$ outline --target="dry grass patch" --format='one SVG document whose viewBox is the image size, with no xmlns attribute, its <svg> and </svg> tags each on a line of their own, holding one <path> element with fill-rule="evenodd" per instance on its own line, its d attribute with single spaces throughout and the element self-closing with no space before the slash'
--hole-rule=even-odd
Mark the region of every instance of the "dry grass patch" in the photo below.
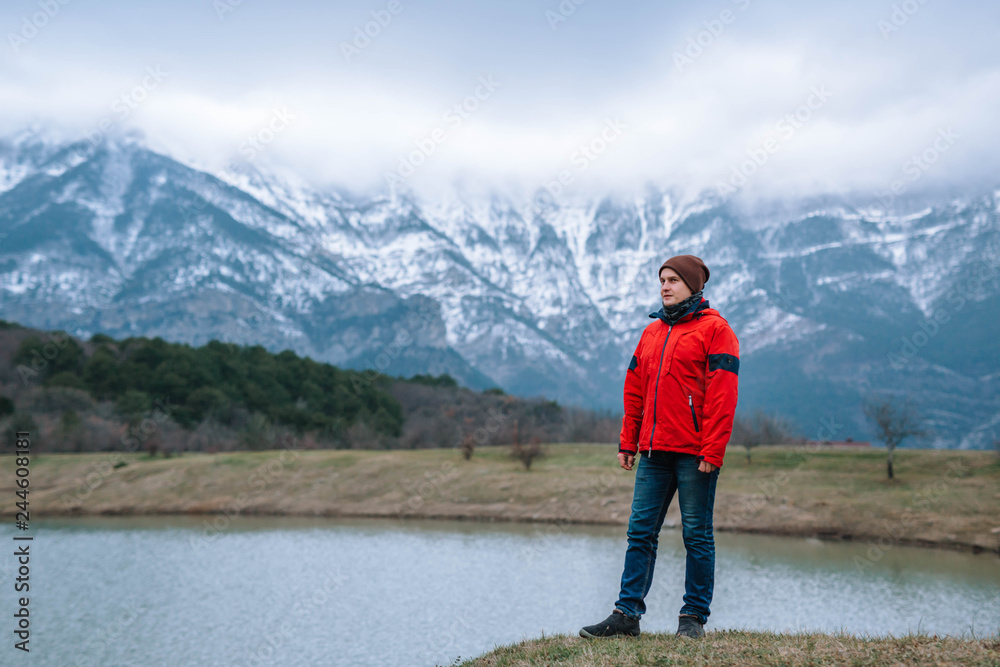
<svg viewBox="0 0 1000 667">
<path fill-rule="evenodd" d="M 710 632 L 700 641 L 679 638 L 666 634 L 646 634 L 636 639 L 589 640 L 559 635 L 498 648 L 483 656 L 461 663 L 462 667 L 529 667 L 555 665 L 570 667 L 616 667 L 685 665 L 710 667 L 729 666 L 801 667 L 820 665 L 850 665 L 856 667 L 882 667 L 888 665 L 923 666 L 946 666 L 953 665 L 995 667 L 1000 664 L 1000 642 L 995 638 L 980 640 L 918 635 L 899 637 L 863 637 L 847 634 L 787 634 L 725 630 Z"/>
<path fill-rule="evenodd" d="M 47 454 L 31 459 L 32 510 L 40 515 L 112 513 L 219 512 L 238 500 L 246 513 L 568 522 L 621 525 L 627 523 L 635 475 L 618 468 L 613 444 L 550 444 L 528 472 L 509 456 L 509 447 L 480 447 L 469 462 L 456 450 L 301 450 L 283 460 L 279 451 L 188 454 L 167 459 L 140 454 Z M 923 450 L 896 450 L 896 481 L 885 480 L 884 450 L 797 450 L 791 447 L 758 447 L 749 466 L 738 449 L 728 453 L 719 481 L 714 520 L 718 530 L 878 540 L 891 528 L 894 543 L 936 545 L 1000 553 L 1000 521 L 995 510 L 1000 497 L 1000 463 L 991 452 Z M 13 456 L 0 456 L 0 493 L 13 493 Z M 668 526 L 677 524 L 678 512 L 675 502 L 668 513 Z M 122 460 L 128 465 L 111 469 L 109 460 Z M 0 508 L 0 513 L 13 513 L 12 505 Z"/>
</svg>

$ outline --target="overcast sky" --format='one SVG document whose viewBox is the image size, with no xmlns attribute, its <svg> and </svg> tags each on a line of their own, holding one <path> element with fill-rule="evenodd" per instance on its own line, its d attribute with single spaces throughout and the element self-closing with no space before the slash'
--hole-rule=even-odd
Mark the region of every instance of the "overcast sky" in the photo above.
<svg viewBox="0 0 1000 667">
<path fill-rule="evenodd" d="M 949 183 L 971 188 L 996 186 L 1000 152 L 1000 2 L 925 0 L 806 3 L 764 0 L 668 3 L 554 0 L 301 2 L 268 0 L 174 0 L 166 2 L 83 0 L 6 0 L 0 7 L 0 131 L 11 132 L 34 122 L 75 139 L 104 126 L 112 132 L 139 128 L 153 147 L 213 168 L 243 158 L 288 165 L 312 181 L 360 190 L 382 186 L 389 171 L 419 190 L 456 180 L 532 188 L 564 178 L 572 187 L 640 187 L 645 183 L 772 194 L 884 190 L 899 180 L 910 190 Z"/>
</svg>

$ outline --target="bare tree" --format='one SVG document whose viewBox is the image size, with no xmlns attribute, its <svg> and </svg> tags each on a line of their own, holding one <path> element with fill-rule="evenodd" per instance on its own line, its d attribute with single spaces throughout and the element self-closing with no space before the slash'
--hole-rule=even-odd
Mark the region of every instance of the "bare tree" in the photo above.
<svg viewBox="0 0 1000 667">
<path fill-rule="evenodd" d="M 511 449 L 511 457 L 521 461 L 524 466 L 526 471 L 530 470 L 531 465 L 534 459 L 544 455 L 544 452 L 540 444 L 540 439 L 536 436 L 531 438 L 527 444 L 520 443 L 520 434 L 518 420 L 514 421 L 514 434 L 513 443 Z"/>
<path fill-rule="evenodd" d="M 516 441 L 512 446 L 511 457 L 520 460 L 526 470 L 530 470 L 531 465 L 534 459 L 544 455 L 539 438 L 533 437 L 528 444 L 522 444 Z"/>
<path fill-rule="evenodd" d="M 475 437 L 471 434 L 465 434 L 459 448 L 464 459 L 468 461 L 472 458 L 475 450 Z"/>
<path fill-rule="evenodd" d="M 877 436 L 886 446 L 888 451 L 887 466 L 888 479 L 894 479 L 893 464 L 893 451 L 906 437 L 921 437 L 926 435 L 926 431 L 919 427 L 919 420 L 916 412 L 909 402 L 898 403 L 891 397 L 869 397 L 865 402 L 863 408 L 867 418 L 875 427 Z"/>
<path fill-rule="evenodd" d="M 770 445 L 783 444 L 790 441 L 792 429 L 784 420 L 779 417 L 757 410 L 749 417 L 735 417 L 730 441 L 746 448 L 747 464 L 752 464 L 751 450 L 755 447 L 766 444 Z"/>
</svg>

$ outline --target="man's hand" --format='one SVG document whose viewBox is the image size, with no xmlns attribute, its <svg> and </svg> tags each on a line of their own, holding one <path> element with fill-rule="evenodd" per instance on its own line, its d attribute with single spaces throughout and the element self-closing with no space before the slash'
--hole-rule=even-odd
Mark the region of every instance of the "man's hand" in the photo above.
<svg viewBox="0 0 1000 667">
<path fill-rule="evenodd" d="M 704 460 L 700 462 L 698 470 L 705 473 L 711 473 L 718 468 L 712 464 Z"/>
<path fill-rule="evenodd" d="M 626 470 L 632 470 L 635 459 L 634 455 L 627 454 L 623 452 L 618 452 L 618 460 L 621 467 Z"/>
</svg>

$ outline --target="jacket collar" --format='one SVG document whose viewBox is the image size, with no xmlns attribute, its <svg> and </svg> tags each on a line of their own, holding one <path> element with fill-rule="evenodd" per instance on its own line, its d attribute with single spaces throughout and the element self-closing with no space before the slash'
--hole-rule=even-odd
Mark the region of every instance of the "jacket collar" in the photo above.
<svg viewBox="0 0 1000 667">
<path fill-rule="evenodd" d="M 649 314 L 649 318 L 658 318 L 666 324 L 671 325 L 693 317 L 698 313 L 703 310 L 710 308 L 709 301 L 703 297 L 698 304 L 693 304 L 673 323 L 668 319 L 662 306 L 660 309 Z"/>
</svg>

